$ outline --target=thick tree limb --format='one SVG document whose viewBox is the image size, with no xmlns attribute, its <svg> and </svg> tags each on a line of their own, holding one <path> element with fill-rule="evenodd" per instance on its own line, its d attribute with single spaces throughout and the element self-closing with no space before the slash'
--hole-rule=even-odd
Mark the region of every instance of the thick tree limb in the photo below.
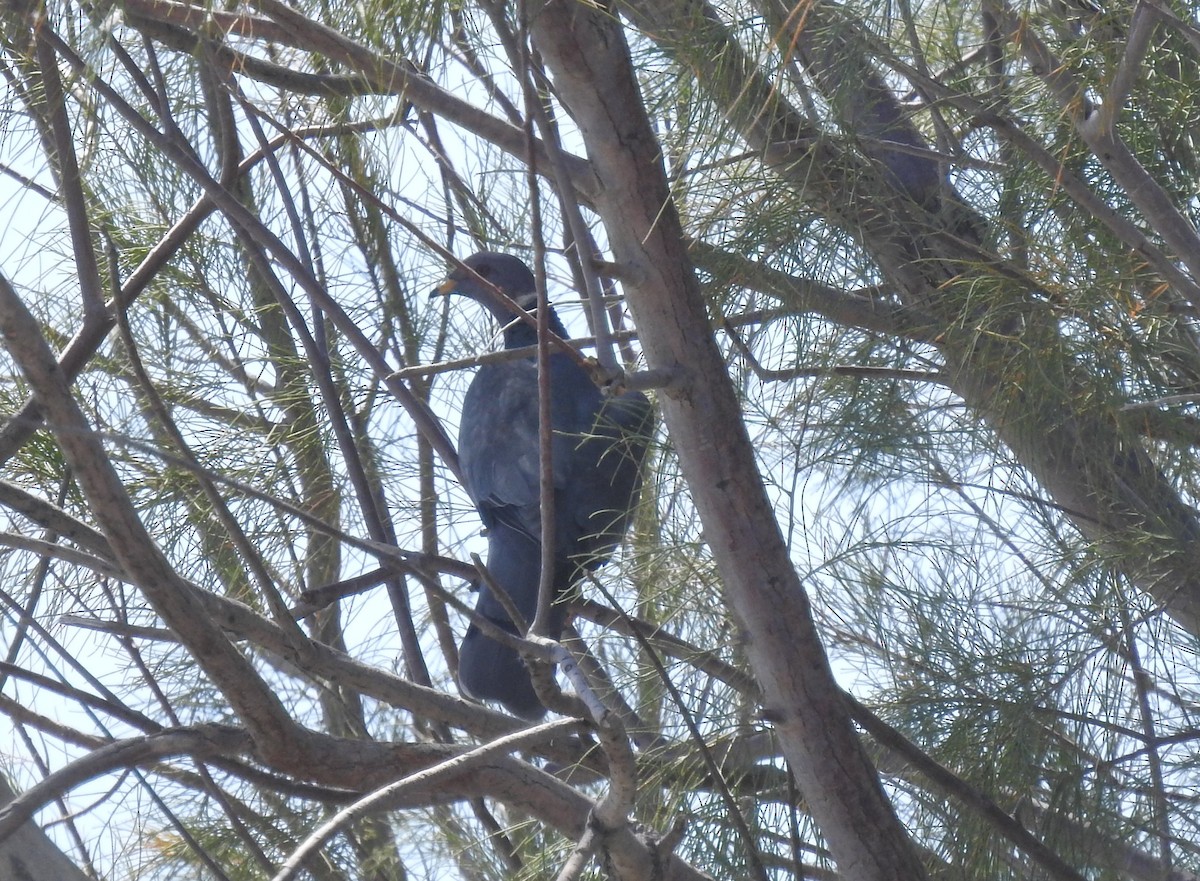
<svg viewBox="0 0 1200 881">
<path fill-rule="evenodd" d="M 626 297 L 636 318 L 649 366 L 682 369 L 687 385 L 659 401 L 732 607 L 748 636 L 747 652 L 764 692 L 764 702 L 815 817 L 844 875 L 865 880 L 920 879 L 925 873 L 854 733 L 815 629 L 807 597 L 790 561 L 761 480 L 736 396 L 714 340 L 663 169 L 660 147 L 647 119 L 621 27 L 613 18 L 585 4 L 553 0 L 533 16 L 533 35 L 562 97 L 582 131 L 596 173 L 605 184 L 597 202 L 616 257 L 626 273 Z"/>
<path fill-rule="evenodd" d="M 83 872 L 56 846 L 31 819 L 21 824 L 6 838 L 0 842 L 0 876 L 25 881 L 90 881 L 90 877 Z M 7 782 L 0 777 L 0 811 L 4 810 L 17 796 Z"/>
</svg>

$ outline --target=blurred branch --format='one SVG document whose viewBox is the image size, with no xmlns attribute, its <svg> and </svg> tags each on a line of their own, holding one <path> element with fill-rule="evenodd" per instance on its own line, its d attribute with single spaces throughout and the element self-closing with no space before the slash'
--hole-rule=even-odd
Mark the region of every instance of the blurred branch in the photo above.
<svg viewBox="0 0 1200 881">
<path fill-rule="evenodd" d="M 68 764 L 27 790 L 0 809 L 0 842 L 26 822 L 45 804 L 84 782 L 115 770 L 154 763 L 173 756 L 186 756 L 201 759 L 212 756 L 241 754 L 252 750 L 252 741 L 245 731 L 228 726 L 214 725 L 200 725 L 164 731 L 111 743 L 94 749 L 82 758 Z"/>
<path fill-rule="evenodd" d="M 79 566 L 101 576 L 120 580 L 124 579 L 124 573 L 117 567 L 105 560 L 64 546 L 58 543 L 37 539 L 10 532 L 0 532 L 0 546 L 27 551 L 46 559 L 53 559 L 70 565 Z"/>
<path fill-rule="evenodd" d="M 915 307 L 899 304 L 893 300 L 840 290 L 813 279 L 800 278 L 698 240 L 689 241 L 689 253 L 693 255 L 697 265 L 718 280 L 728 277 L 736 279 L 738 284 L 771 296 L 788 312 L 814 312 L 838 323 L 925 343 L 934 343 L 945 326 L 933 316 Z"/>
<path fill-rule="evenodd" d="M 31 881 L 90 881 L 90 876 L 81 871 L 31 820 L 16 827 L 0 844 L 0 860 L 14 876 Z M 5 780 L 0 776 L 0 813 L 18 796 Z"/>
<path fill-rule="evenodd" d="M 1138 225 L 1113 208 L 1023 126 L 1023 122 L 992 102 L 924 75 L 893 52 L 873 41 L 859 29 L 859 37 L 895 71 L 927 91 L 939 101 L 960 108 L 977 123 L 990 127 L 998 137 L 1010 143 L 1042 170 L 1048 184 L 1063 190 L 1091 217 L 1105 226 L 1122 241 L 1147 260 L 1153 268 L 1193 305 L 1200 302 L 1200 285 L 1194 276 L 1184 272 Z M 996 15 L 1006 7 L 986 5 L 997 22 L 1005 22 L 1005 17 Z"/>
<path fill-rule="evenodd" d="M 1136 0 L 1130 20 L 1124 53 L 1109 86 L 1109 90 L 1094 119 L 1088 121 L 1109 134 L 1114 132 L 1117 118 L 1129 97 L 1136 82 L 1142 75 L 1141 69 L 1155 24 L 1155 16 L 1146 0 Z"/>
<path fill-rule="evenodd" d="M 1073 122 L 1075 130 L 1141 213 L 1145 221 L 1173 251 L 1176 259 L 1188 268 L 1193 283 L 1200 279 L 1200 236 L 1193 225 L 1173 203 L 1168 195 L 1140 163 L 1115 128 L 1117 106 L 1097 111 L 1067 64 L 1053 54 L 1026 20 L 1016 14 L 1004 0 L 986 0 L 986 5 L 1016 45 L 1021 49 L 1032 68 L 1047 84 Z M 1132 63 L 1141 58 L 1154 23 L 1139 2 L 1135 12 L 1126 58 Z M 1114 81 L 1113 99 L 1122 97 L 1123 80 Z M 1188 296 L 1193 306 L 1200 309 L 1200 300 Z"/>
<path fill-rule="evenodd" d="M 49 128 L 54 142 L 54 168 L 59 185 L 59 196 L 67 214 L 84 314 L 84 326 L 106 322 L 103 293 L 90 218 L 75 149 L 75 138 L 72 132 L 54 50 L 44 36 L 44 30 L 39 30 L 36 42 L 38 70 L 42 83 L 42 98 Z"/>
</svg>

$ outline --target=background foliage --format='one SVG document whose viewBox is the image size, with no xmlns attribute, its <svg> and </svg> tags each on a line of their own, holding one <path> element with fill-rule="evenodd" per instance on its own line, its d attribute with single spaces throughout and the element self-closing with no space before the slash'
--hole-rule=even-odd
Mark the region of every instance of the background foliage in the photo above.
<svg viewBox="0 0 1200 881">
<path fill-rule="evenodd" d="M 1192 879 L 1199 868 L 1196 639 L 1200 626 L 1196 445 L 1200 440 L 1200 236 L 1196 235 L 1200 27 L 1185 3 L 1050 3 L 646 2 L 284 4 L 274 0 L 211 7 L 173 0 L 5 5 L 0 12 L 0 330 L 8 346 L 0 378 L 0 637 L 0 757 L 20 797 L 0 814 L 0 834 L 40 824 L 83 873 L 102 878 L 271 878 L 321 823 L 369 791 L 404 780 L 385 800 L 340 824 L 302 869 L 319 878 L 654 877 L 866 877 L 837 848 L 820 781 L 798 771 L 779 715 L 813 711 L 762 700 L 766 672 L 745 653 L 761 635 L 741 612 L 721 529 L 692 503 L 706 477 L 688 470 L 672 365 L 650 357 L 664 308 L 636 298 L 646 274 L 626 256 L 595 123 L 564 81 L 590 70 L 596 95 L 619 93 L 583 52 L 566 68 L 551 43 L 557 8 L 624 42 L 669 188 L 662 229 L 678 229 L 787 554 L 808 598 L 831 669 L 912 854 L 935 877 Z M 428 299 L 450 259 L 487 247 L 545 265 L 550 294 L 575 337 L 614 332 L 598 349 L 610 379 L 653 388 L 664 408 L 635 525 L 624 550 L 584 590 L 575 619 L 616 718 L 551 724 L 510 743 L 518 722 L 456 697 L 455 644 L 465 628 L 479 521 L 455 477 L 451 441 L 471 365 L 497 340 L 480 309 Z M 610 328 L 597 328 L 576 291 L 604 297 Z M 869 850 L 891 827 L 851 830 Z"/>
</svg>

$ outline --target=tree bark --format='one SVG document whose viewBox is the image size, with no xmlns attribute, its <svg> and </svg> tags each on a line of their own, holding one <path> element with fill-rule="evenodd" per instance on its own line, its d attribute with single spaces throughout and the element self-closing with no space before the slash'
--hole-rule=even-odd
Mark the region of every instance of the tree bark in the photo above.
<svg viewBox="0 0 1200 881">
<path fill-rule="evenodd" d="M 676 371 L 683 381 L 658 399 L 724 585 L 726 597 L 745 632 L 747 654 L 764 694 L 765 712 L 773 722 L 788 759 L 844 877 L 872 881 L 924 878 L 924 870 L 855 734 L 817 634 L 804 588 L 793 568 L 761 478 L 734 389 L 708 323 L 706 310 L 668 187 L 659 145 L 646 114 L 621 26 L 615 18 L 591 6 L 569 0 L 553 0 L 536 12 L 531 23 L 535 41 L 553 74 L 556 86 L 583 134 L 591 163 L 604 186 L 596 201 L 625 281 L 625 293 L 637 322 L 649 367 Z"/>
<path fill-rule="evenodd" d="M 90 881 L 87 875 L 82 871 L 55 845 L 32 820 L 24 823 L 14 834 L 0 841 L 0 878 L 22 881 Z M 0 809 L 12 801 L 17 795 L 7 782 L 0 776 Z"/>
</svg>

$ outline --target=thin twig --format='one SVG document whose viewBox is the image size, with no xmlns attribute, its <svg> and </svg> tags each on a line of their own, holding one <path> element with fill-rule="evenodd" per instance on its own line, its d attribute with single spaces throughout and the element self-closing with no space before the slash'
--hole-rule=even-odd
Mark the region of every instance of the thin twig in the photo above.
<svg viewBox="0 0 1200 881">
<path fill-rule="evenodd" d="M 725 328 L 726 333 L 733 342 L 758 378 L 765 381 L 789 381 L 797 379 L 830 376 L 841 376 L 871 379 L 888 379 L 934 383 L 949 386 L 949 378 L 940 371 L 922 371 L 910 369 L 878 367 L 866 365 L 832 365 L 809 367 L 800 366 L 784 369 L 769 369 L 762 366 L 749 346 L 735 329 L 730 326 Z"/>
<path fill-rule="evenodd" d="M 403 380 L 434 375 L 491 364 L 504 363 L 511 361 L 526 359 L 536 356 L 538 346 L 534 345 L 510 349 L 500 349 L 466 357 L 410 366 L 396 370 L 390 376 Z M 562 340 L 565 345 L 575 349 L 585 348 L 596 345 L 594 336 Z M 637 335 L 636 331 L 628 330 L 615 335 L 622 339 L 636 339 Z"/>
<path fill-rule="evenodd" d="M 1130 666 L 1131 680 L 1142 726 L 1142 736 L 1146 744 L 1145 755 L 1150 775 L 1151 788 L 1149 794 L 1149 800 L 1152 807 L 1152 820 L 1158 844 L 1160 867 L 1163 877 L 1169 876 L 1173 866 L 1172 840 L 1170 822 L 1171 816 L 1163 770 L 1163 759 L 1159 747 L 1159 737 L 1156 727 L 1156 718 L 1150 700 L 1150 694 L 1155 685 L 1153 679 L 1142 663 L 1137 633 L 1129 612 L 1130 604 L 1126 599 L 1116 605 L 1121 619 L 1124 654 Z"/>
<path fill-rule="evenodd" d="M 1200 403 L 1200 394 L 1189 393 L 1166 396 L 1151 400 L 1127 403 L 1120 408 L 1121 412 L 1128 412 L 1142 410 L 1156 409 L 1162 406 L 1168 406 L 1178 404 Z"/>
</svg>

